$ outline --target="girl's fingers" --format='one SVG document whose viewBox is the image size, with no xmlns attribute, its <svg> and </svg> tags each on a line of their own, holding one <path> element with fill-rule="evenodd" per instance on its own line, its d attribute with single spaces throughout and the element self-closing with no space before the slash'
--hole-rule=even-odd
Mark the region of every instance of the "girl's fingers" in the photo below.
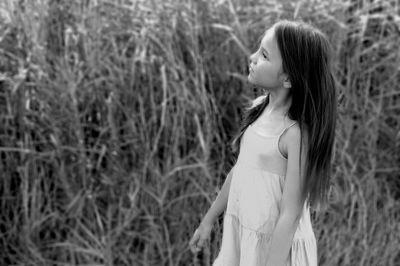
<svg viewBox="0 0 400 266">
<path fill-rule="evenodd" d="M 202 238 L 199 234 L 197 230 L 196 230 L 192 238 L 189 243 L 189 246 L 191 250 L 193 253 L 198 252 L 204 247 L 204 244 L 207 239 L 206 238 Z"/>
<path fill-rule="evenodd" d="M 195 241 L 196 240 L 192 239 L 189 244 L 189 245 L 191 249 L 195 247 L 196 246 Z"/>
<path fill-rule="evenodd" d="M 197 244 L 196 251 L 200 251 L 204 246 L 204 244 L 206 239 L 204 239 L 200 238 Z"/>
</svg>

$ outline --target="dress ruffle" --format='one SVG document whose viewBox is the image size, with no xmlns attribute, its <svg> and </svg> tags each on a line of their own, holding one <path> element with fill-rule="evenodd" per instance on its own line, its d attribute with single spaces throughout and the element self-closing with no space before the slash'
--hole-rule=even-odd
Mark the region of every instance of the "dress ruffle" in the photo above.
<svg viewBox="0 0 400 266">
<path fill-rule="evenodd" d="M 271 242 L 272 233 L 264 233 L 253 230 L 242 225 L 238 217 L 234 215 L 228 214 L 224 216 L 224 231 L 220 253 L 214 262 L 212 266 L 265 266 L 268 252 Z M 287 262 L 287 266 L 317 266 L 316 242 L 315 237 L 297 237 L 295 235 Z"/>
</svg>

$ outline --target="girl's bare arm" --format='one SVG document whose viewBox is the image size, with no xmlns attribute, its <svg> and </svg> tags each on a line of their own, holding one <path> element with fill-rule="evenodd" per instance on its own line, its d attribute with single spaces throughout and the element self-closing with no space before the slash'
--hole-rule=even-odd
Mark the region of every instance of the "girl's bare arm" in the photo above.
<svg viewBox="0 0 400 266">
<path fill-rule="evenodd" d="M 226 209 L 228 198 L 231 181 L 233 172 L 233 167 L 228 174 L 220 191 L 217 197 L 207 212 L 202 221 L 203 225 L 204 224 L 212 225 L 216 220 L 221 213 Z"/>
</svg>

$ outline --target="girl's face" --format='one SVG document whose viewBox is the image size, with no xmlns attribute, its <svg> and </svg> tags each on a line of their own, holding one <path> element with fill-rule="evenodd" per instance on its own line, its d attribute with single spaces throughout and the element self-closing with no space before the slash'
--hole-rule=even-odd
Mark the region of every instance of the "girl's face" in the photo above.
<svg viewBox="0 0 400 266">
<path fill-rule="evenodd" d="M 250 57 L 250 62 L 248 80 L 251 83 L 257 86 L 268 89 L 275 89 L 283 87 L 283 82 L 285 79 L 282 69 L 282 60 L 280 52 L 277 43 L 275 39 L 274 28 L 269 28 L 271 29 L 267 30 L 261 42 L 259 49 L 254 53 Z"/>
</svg>

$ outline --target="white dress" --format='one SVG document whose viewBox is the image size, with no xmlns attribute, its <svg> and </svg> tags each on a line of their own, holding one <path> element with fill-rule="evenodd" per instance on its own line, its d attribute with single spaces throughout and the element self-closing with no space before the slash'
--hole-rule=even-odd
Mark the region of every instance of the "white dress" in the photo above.
<svg viewBox="0 0 400 266">
<path fill-rule="evenodd" d="M 283 157 L 278 148 L 278 141 L 281 135 L 296 122 L 286 120 L 281 117 L 272 118 L 262 114 L 254 123 L 247 128 L 242 137 L 238 159 L 234 167 L 226 211 L 224 217 L 222 242 L 219 254 L 212 266 L 265 266 L 271 241 L 272 234 L 279 215 L 279 205 L 282 195 L 286 171 L 287 159 Z M 311 222 L 309 209 L 305 203 L 298 227 L 295 233 L 286 266 L 317 266 L 317 245 Z"/>
</svg>

